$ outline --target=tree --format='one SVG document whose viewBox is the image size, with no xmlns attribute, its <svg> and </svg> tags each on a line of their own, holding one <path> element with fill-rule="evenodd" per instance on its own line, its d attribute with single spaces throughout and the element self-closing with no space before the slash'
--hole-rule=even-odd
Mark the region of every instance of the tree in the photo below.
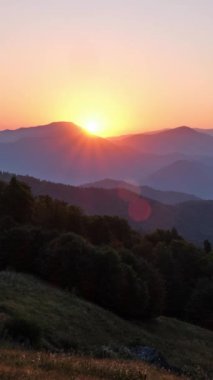
<svg viewBox="0 0 213 380">
<path fill-rule="evenodd" d="M 207 254 L 211 252 L 212 248 L 212 246 L 210 242 L 208 241 L 210 240 L 205 239 L 203 245 L 204 243 L 204 250 Z"/>
<path fill-rule="evenodd" d="M 186 308 L 186 318 L 193 323 L 198 324 L 204 327 L 209 329 L 213 329 L 213 285 L 212 281 L 207 280 L 203 280 L 198 282 L 196 287 L 193 292 Z"/>
<path fill-rule="evenodd" d="M 165 299 L 165 314 L 171 316 L 180 317 L 180 314 L 183 313 L 183 309 L 185 304 L 188 291 L 186 292 L 183 275 L 180 267 L 173 256 L 172 248 L 163 242 L 159 242 L 155 247 L 153 251 L 153 255 L 155 258 L 154 262 L 156 267 L 164 280 L 164 284 L 166 292 Z"/>
<path fill-rule="evenodd" d="M 33 222 L 37 225 L 42 226 L 46 228 L 56 228 L 60 231 L 67 231 L 67 225 L 68 207 L 66 203 L 58 200 L 55 200 L 48 196 L 40 196 L 35 199 L 34 205 L 33 216 Z"/>
<path fill-rule="evenodd" d="M 16 222 L 23 223 L 27 223 L 31 221 L 34 200 L 30 189 L 26 184 L 21 182 L 16 179 L 16 177 L 12 177 L 8 185 L 3 189 L 1 199 L 0 210 L 2 215 L 7 215 L 12 217 Z"/>
<path fill-rule="evenodd" d="M 137 243 L 139 244 L 134 245 L 132 249 L 133 252 L 139 259 L 140 257 L 153 264 L 155 260 L 155 256 L 153 254 L 153 246 L 151 242 L 145 237 L 143 238 L 141 238 L 140 242 Z"/>
<path fill-rule="evenodd" d="M 168 244 L 175 240 L 182 240 L 184 239 L 180 236 L 175 228 L 171 229 L 173 230 L 164 230 L 158 229 L 154 232 L 153 233 L 146 236 L 147 239 L 153 243 L 154 246 L 160 242 L 163 242 L 167 244 Z"/>
<path fill-rule="evenodd" d="M 124 249 L 120 251 L 123 262 L 128 265 L 133 269 L 141 284 L 143 284 L 143 293 L 145 288 L 146 289 L 148 300 L 146 307 L 143 312 L 143 318 L 152 318 L 160 315 L 164 309 L 165 297 L 165 289 L 163 280 L 160 274 L 156 268 L 152 264 L 148 262 L 144 259 L 140 257 L 136 257 L 131 251 Z M 143 297 L 141 297 L 142 302 Z"/>
<path fill-rule="evenodd" d="M 99 245 L 105 245 L 110 243 L 111 239 L 111 235 L 108 223 L 107 224 L 107 219 L 103 216 L 91 216 L 87 218 L 87 235 L 92 244 Z"/>
<path fill-rule="evenodd" d="M 90 287 L 94 288 L 92 283 L 93 281 L 95 270 L 95 248 L 80 236 L 73 233 L 64 233 L 49 243 L 46 248 L 44 248 L 40 255 L 40 274 L 49 281 L 54 284 L 71 290 L 75 289 L 82 296 L 86 298 L 91 299 L 93 296 L 87 288 L 88 282 Z"/>
<path fill-rule="evenodd" d="M 10 268 L 16 271 L 30 273 L 38 274 L 38 270 L 39 254 L 43 247 L 51 240 L 56 236 L 56 232 L 49 231 L 45 231 L 38 228 L 33 227 L 24 225 L 18 225 L 2 232 L 0 238 L 0 269 Z"/>
</svg>

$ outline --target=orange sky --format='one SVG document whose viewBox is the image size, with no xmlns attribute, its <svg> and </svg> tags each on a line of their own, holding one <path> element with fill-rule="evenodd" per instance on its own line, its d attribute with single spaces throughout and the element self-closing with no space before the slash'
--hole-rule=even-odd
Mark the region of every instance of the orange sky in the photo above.
<svg viewBox="0 0 213 380">
<path fill-rule="evenodd" d="M 185 125 L 208 128 L 213 127 L 213 25 L 212 21 L 213 5 L 211 0 L 110 0 L 106 1 L 94 0 L 87 1 L 83 0 L 0 0 L 0 37 L 1 49 L 0 72 L 0 129 L 13 128 L 47 123 L 52 121 L 67 120 L 83 125 L 91 121 L 97 121 L 100 125 L 100 133 L 104 136 L 123 133 Z"/>
</svg>

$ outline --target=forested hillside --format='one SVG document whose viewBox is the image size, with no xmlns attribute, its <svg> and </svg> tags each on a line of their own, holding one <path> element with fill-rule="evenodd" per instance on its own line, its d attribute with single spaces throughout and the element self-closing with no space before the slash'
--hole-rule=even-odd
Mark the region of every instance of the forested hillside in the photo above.
<svg viewBox="0 0 213 380">
<path fill-rule="evenodd" d="M 1 182 L 0 187 L 0 270 L 9 268 L 15 271 L 30 273 L 40 277 L 57 287 L 64 288 L 125 318 L 142 320 L 156 317 L 163 314 L 187 320 L 205 327 L 212 329 L 213 297 L 212 277 L 213 273 L 213 255 L 210 242 L 204 241 L 204 249 L 199 249 L 182 238 L 175 229 L 168 231 L 158 230 L 151 234 L 143 236 L 131 228 L 125 220 L 118 217 L 102 216 L 87 216 L 78 208 L 46 196 L 33 197 L 29 187 L 13 177 L 8 184 Z"/>
<path fill-rule="evenodd" d="M 52 198 L 79 207 L 88 215 L 99 215 L 118 216 L 126 219 L 132 227 L 143 234 L 153 232 L 157 229 L 169 229 L 176 228 L 185 239 L 202 247 L 204 240 L 208 240 L 213 243 L 213 201 L 205 201 L 200 200 L 183 202 L 176 205 L 168 205 L 142 196 L 123 188 L 113 189 L 89 188 L 84 188 L 44 181 L 28 176 L 16 176 L 19 180 L 27 184 L 32 190 L 33 196 L 44 196 L 48 195 Z M 0 175 L 0 180 L 9 182 L 13 175 L 3 171 Z"/>
</svg>

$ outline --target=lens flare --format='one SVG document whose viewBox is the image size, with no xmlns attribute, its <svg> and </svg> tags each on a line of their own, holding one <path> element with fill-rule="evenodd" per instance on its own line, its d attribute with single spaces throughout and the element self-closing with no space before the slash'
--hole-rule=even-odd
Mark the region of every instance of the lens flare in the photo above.
<svg viewBox="0 0 213 380">
<path fill-rule="evenodd" d="M 133 221 L 137 222 L 141 222 L 145 221 L 151 217 L 152 211 L 151 207 L 147 200 L 143 199 L 138 197 L 139 198 L 136 198 L 129 203 L 129 209 L 128 207 L 129 216 Z"/>
</svg>

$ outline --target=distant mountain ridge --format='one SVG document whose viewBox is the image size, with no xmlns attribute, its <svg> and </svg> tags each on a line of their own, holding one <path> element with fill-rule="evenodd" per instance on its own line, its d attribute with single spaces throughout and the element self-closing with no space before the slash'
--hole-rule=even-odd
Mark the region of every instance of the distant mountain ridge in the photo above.
<svg viewBox="0 0 213 380">
<path fill-rule="evenodd" d="M 209 135 L 213 136 L 213 128 L 206 129 L 196 128 L 194 129 L 199 132 L 208 134 Z"/>
<path fill-rule="evenodd" d="M 175 191 L 192 194 L 198 197 L 213 198 L 212 174 L 213 162 L 213 136 L 201 132 L 188 127 L 181 127 L 148 133 L 135 134 L 110 138 L 103 138 L 86 133 L 83 129 L 73 123 L 65 122 L 56 122 L 37 127 L 0 131 L 0 166 L 2 170 L 36 177 L 52 181 L 75 185 L 99 181 L 105 178 L 127 182 L 140 183 L 164 191 Z M 188 170 L 189 162 L 194 163 L 193 167 L 197 166 L 197 170 Z M 181 167 L 179 161 L 185 161 Z M 200 165 L 206 166 L 200 169 Z M 184 174 L 186 170 L 188 175 Z"/>
<path fill-rule="evenodd" d="M 41 125 L 29 127 L 23 127 L 16 129 L 8 129 L 0 131 L 0 143 L 7 143 L 19 141 L 19 140 L 27 138 L 46 137 L 51 137 L 52 134 L 56 132 L 57 134 L 57 131 L 60 135 L 61 133 L 66 131 L 70 133 L 71 134 L 77 134 L 79 135 L 84 134 L 85 131 L 81 127 L 74 123 L 70 122 L 63 121 L 60 121 L 56 122 L 52 122 L 48 124 Z"/>
<path fill-rule="evenodd" d="M 126 148 L 119 147 L 112 142 L 100 137 L 87 134 L 84 130 L 72 123 L 61 122 L 57 123 L 52 123 L 48 125 L 31 128 L 20 129 L 15 131 L 4 131 L 0 132 L 0 163 L 2 169 L 18 173 L 34 175 L 43 178 L 69 183 L 74 183 L 101 177 L 103 173 L 107 174 L 112 172 L 117 176 L 119 172 L 124 173 L 125 168 L 123 162 L 126 158 L 135 168 L 135 173 L 137 170 L 138 155 Z M 5 135 L 10 136 L 11 141 L 6 141 Z"/>
<path fill-rule="evenodd" d="M 186 127 L 182 127 L 149 134 L 142 134 L 127 136 L 120 138 L 107 139 L 86 134 L 81 128 L 72 123 L 61 122 L 33 128 L 26 128 L 13 131 L 0 131 L 0 170 L 21 174 L 18 178 L 31 185 L 34 195 L 48 195 L 71 204 L 82 207 L 88 214 L 111 215 L 117 215 L 128 219 L 132 226 L 143 232 L 151 231 L 157 228 L 169 228 L 176 227 L 185 238 L 201 244 L 204 239 L 213 240 L 213 201 L 197 200 L 196 196 L 213 199 L 213 136 Z M 111 184 L 116 188 L 109 188 L 109 183 L 104 185 L 109 189 L 95 188 L 85 188 L 67 185 L 76 185 L 100 181 L 104 178 L 110 178 Z M 146 209 L 145 217 L 140 220 L 132 218 L 132 211 L 128 199 L 133 199 L 133 212 L 138 213 L 138 205 Z M 123 188 L 133 181 L 147 186 L 137 188 L 131 187 L 125 189 L 125 194 L 118 192 L 118 185 Z M 45 181 L 38 181 L 35 177 L 45 179 Z M 4 172 L 0 177 L 5 179 Z"/>
<path fill-rule="evenodd" d="M 200 200 L 200 198 L 190 194 L 180 192 L 172 191 L 165 191 L 157 190 L 148 186 L 141 186 L 123 181 L 119 181 L 110 179 L 105 179 L 100 181 L 99 181 L 82 185 L 82 187 L 87 188 L 95 188 L 110 189 L 114 189 L 123 188 L 150 199 L 158 201 L 164 204 L 173 205 L 189 201 L 193 201 Z"/>
<path fill-rule="evenodd" d="M 175 190 L 181 192 L 191 192 L 198 196 L 202 196 L 207 199 L 211 199 L 213 192 L 213 167 L 204 164 L 200 162 L 183 160 L 181 160 L 170 164 L 170 165 L 159 170 L 148 177 L 146 183 L 160 190 L 164 190 L 165 188 L 168 190 Z"/>
<path fill-rule="evenodd" d="M 184 238 L 197 244 L 202 245 L 204 240 L 207 239 L 213 243 L 213 201 L 188 201 L 174 205 L 164 204 L 146 197 L 138 196 L 127 189 L 125 195 L 126 201 L 117 189 L 85 188 L 48 182 L 27 176 L 18 176 L 18 179 L 28 184 L 32 189 L 33 195 L 48 195 L 54 198 L 82 208 L 88 215 L 108 215 L 124 217 L 128 220 L 132 227 L 144 233 L 153 231 L 158 228 L 165 229 L 170 229 L 175 227 Z M 134 221 L 129 213 L 129 206 L 128 197 L 130 200 L 133 196 L 133 203 L 135 199 L 141 199 L 144 203 L 149 205 L 150 213 L 144 221 Z M 12 175 L 8 173 L 0 173 L 0 180 L 9 181 Z"/>
<path fill-rule="evenodd" d="M 115 142 L 119 142 L 120 144 L 124 144 L 144 153 L 167 154 L 177 152 L 187 154 L 197 155 L 202 154 L 206 155 L 208 154 L 213 155 L 213 137 L 201 132 L 186 126 L 178 127 L 177 128 L 160 131 L 156 131 L 156 133 L 149 134 L 145 133 L 141 133 L 133 135 L 125 136 L 122 138 L 117 138 L 111 139 Z"/>
</svg>

